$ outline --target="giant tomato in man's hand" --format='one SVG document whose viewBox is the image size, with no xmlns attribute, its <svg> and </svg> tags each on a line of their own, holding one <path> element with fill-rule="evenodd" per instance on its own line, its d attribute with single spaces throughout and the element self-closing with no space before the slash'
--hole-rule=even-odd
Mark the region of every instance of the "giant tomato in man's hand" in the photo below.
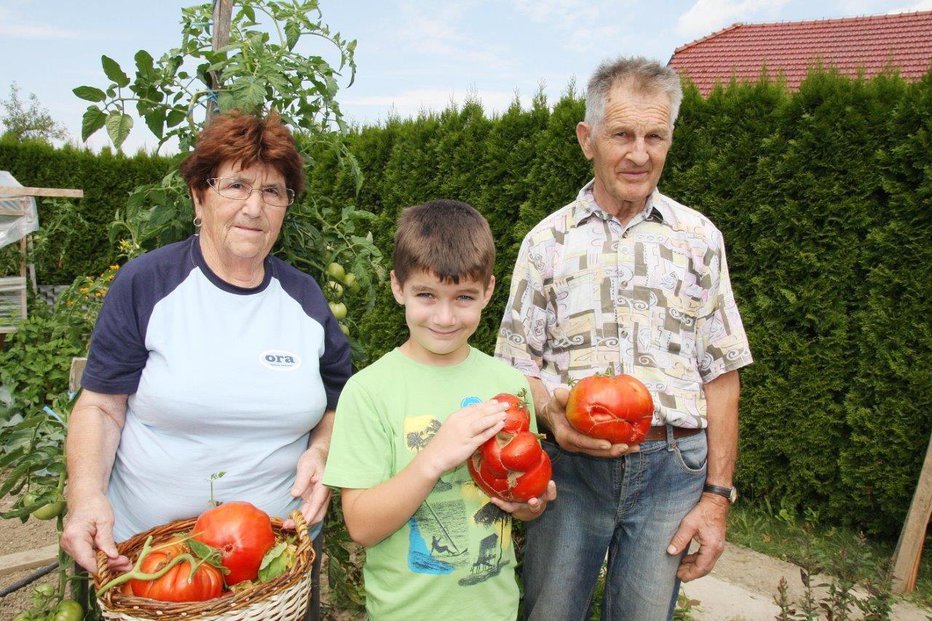
<svg viewBox="0 0 932 621">
<path fill-rule="evenodd" d="M 221 554 L 223 566 L 229 569 L 229 573 L 225 576 L 227 585 L 231 586 L 246 580 L 253 580 L 257 577 L 259 568 L 264 555 L 276 542 L 269 515 L 248 502 L 234 501 L 225 503 L 204 512 L 198 517 L 193 530 L 193 539 L 218 549 Z"/>
<path fill-rule="evenodd" d="M 552 475 L 551 459 L 542 448 L 536 435 L 530 431 L 530 415 L 524 400 L 511 394 L 503 393 L 492 398 L 497 401 L 509 404 L 503 429 L 495 436 L 486 441 L 467 461 L 467 466 L 476 484 L 489 495 L 511 502 L 525 502 L 544 493 Z"/>
<path fill-rule="evenodd" d="M 581 379 L 571 387 L 566 408 L 566 417 L 571 426 L 587 436 L 608 440 L 614 444 L 638 444 L 643 440 L 650 426 L 653 414 L 653 402 L 650 393 L 645 385 L 633 376 L 623 374 L 619 375 L 595 375 Z"/>
</svg>

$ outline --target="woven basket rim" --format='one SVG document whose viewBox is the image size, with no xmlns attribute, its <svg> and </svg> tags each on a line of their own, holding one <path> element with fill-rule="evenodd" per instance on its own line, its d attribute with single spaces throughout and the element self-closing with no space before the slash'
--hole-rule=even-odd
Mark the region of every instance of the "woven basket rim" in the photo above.
<svg viewBox="0 0 932 621">
<path fill-rule="evenodd" d="M 295 523 L 295 532 L 297 536 L 297 552 L 295 565 L 281 576 L 244 591 L 227 592 L 217 598 L 196 602 L 165 602 L 122 593 L 119 588 L 110 589 L 97 599 L 102 610 L 134 617 L 168 620 L 174 618 L 194 619 L 200 616 L 207 616 L 240 611 L 251 606 L 255 606 L 300 584 L 310 572 L 314 558 L 314 552 L 305 521 L 300 511 L 295 510 L 291 516 Z M 153 546 L 177 534 L 192 529 L 197 518 L 186 518 L 160 525 L 136 535 L 117 545 L 117 551 L 130 557 L 139 551 L 148 537 L 153 536 Z M 98 571 L 94 579 L 95 591 L 119 574 L 110 571 L 105 553 L 97 551 Z M 283 519 L 271 518 L 273 530 L 276 534 L 282 531 Z"/>
</svg>

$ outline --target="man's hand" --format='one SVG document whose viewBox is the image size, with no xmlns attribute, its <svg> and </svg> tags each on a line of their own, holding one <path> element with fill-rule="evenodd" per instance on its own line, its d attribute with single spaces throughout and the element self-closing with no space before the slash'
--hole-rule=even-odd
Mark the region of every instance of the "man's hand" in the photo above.
<svg viewBox="0 0 932 621">
<path fill-rule="evenodd" d="M 690 511 L 682 521 L 667 550 L 668 554 L 676 556 L 688 547 L 694 538 L 699 544 L 699 549 L 683 557 L 676 575 L 681 581 L 686 582 L 705 576 L 711 571 L 724 550 L 727 517 L 730 505 L 727 500 L 719 496 L 707 493 L 702 495 L 700 502 Z"/>
<path fill-rule="evenodd" d="M 307 525 L 311 526 L 320 522 L 324 519 L 329 503 L 331 495 L 330 489 L 322 483 L 326 461 L 326 453 L 318 447 L 311 446 L 301 456 L 298 461 L 296 479 L 291 491 L 293 497 L 303 499 L 300 508 Z M 283 529 L 294 529 L 294 521 L 288 517 L 283 523 Z"/>
<path fill-rule="evenodd" d="M 102 550 L 108 557 L 108 564 L 112 570 L 122 572 L 131 569 L 132 565 L 128 558 L 119 554 L 113 539 L 112 532 L 114 517 L 110 503 L 103 494 L 83 497 L 79 500 L 69 499 L 69 509 L 60 541 L 61 547 L 81 566 L 93 575 L 97 574 L 96 550 Z"/>
<path fill-rule="evenodd" d="M 622 455 L 638 452 L 641 448 L 637 445 L 631 446 L 624 444 L 613 445 L 607 440 L 589 437 L 579 432 L 570 425 L 566 417 L 566 407 L 569 395 L 569 390 L 562 388 L 556 388 L 551 399 L 538 415 L 552 432 L 557 443 L 565 450 L 569 452 L 581 452 L 592 456 L 616 458 Z"/>
</svg>

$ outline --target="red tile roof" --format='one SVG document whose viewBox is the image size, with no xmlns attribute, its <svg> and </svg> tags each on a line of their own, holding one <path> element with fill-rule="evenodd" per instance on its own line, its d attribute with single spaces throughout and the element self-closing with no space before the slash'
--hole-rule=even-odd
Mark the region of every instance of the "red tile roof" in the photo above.
<svg viewBox="0 0 932 621">
<path fill-rule="evenodd" d="M 669 64 L 696 84 L 702 94 L 707 95 L 716 83 L 728 84 L 734 76 L 739 81 L 757 81 L 764 66 L 772 80 L 783 74 L 789 88 L 796 90 L 809 69 L 821 63 L 824 67 L 836 67 L 842 75 L 857 76 L 859 71 L 869 78 L 890 67 L 896 68 L 904 79 L 915 80 L 929 71 L 932 60 L 932 10 L 876 16 L 808 21 L 753 24 L 736 24 L 676 49 Z"/>
</svg>

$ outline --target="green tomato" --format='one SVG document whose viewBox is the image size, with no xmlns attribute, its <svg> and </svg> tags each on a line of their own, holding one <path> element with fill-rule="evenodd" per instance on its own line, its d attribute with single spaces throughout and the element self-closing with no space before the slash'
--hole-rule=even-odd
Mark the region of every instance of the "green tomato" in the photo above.
<svg viewBox="0 0 932 621">
<path fill-rule="evenodd" d="M 47 598 L 52 596 L 56 592 L 56 588 L 51 584 L 44 584 L 35 587 L 34 591 L 40 595 Z"/>
<path fill-rule="evenodd" d="M 77 601 L 69 599 L 63 599 L 58 605 L 53 612 L 52 621 L 81 621 L 84 615 L 83 608 Z"/>
<path fill-rule="evenodd" d="M 349 336 L 350 335 L 350 331 L 348 327 L 343 323 L 339 321 L 339 326 L 341 330 L 345 336 Z"/>
<path fill-rule="evenodd" d="M 65 508 L 66 504 L 64 501 L 57 501 L 42 506 L 32 512 L 32 516 L 40 520 L 49 520 L 57 517 L 62 513 Z"/>
<path fill-rule="evenodd" d="M 343 282 L 352 292 L 355 286 L 358 290 L 358 285 L 356 276 L 353 272 L 349 272 L 344 275 Z"/>
<path fill-rule="evenodd" d="M 326 273 L 333 279 L 342 281 L 345 276 L 345 271 L 344 267 L 340 263 L 333 262 L 328 265 L 326 269 Z"/>
<path fill-rule="evenodd" d="M 337 320 L 341 320 L 345 318 L 347 314 L 347 308 L 345 304 L 341 302 L 337 303 L 331 302 L 330 301 L 329 306 L 334 316 Z"/>
<path fill-rule="evenodd" d="M 342 285 L 334 281 L 328 281 L 326 284 L 327 291 L 330 293 L 333 298 L 338 300 L 342 297 L 344 290 Z"/>
</svg>

